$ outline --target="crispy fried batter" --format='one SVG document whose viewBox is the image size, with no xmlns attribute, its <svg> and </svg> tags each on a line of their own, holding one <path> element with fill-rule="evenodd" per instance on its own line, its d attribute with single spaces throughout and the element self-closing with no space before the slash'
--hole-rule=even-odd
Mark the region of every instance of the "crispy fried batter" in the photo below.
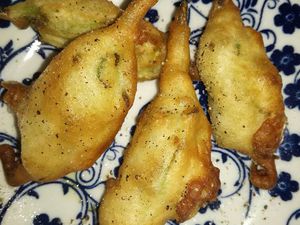
<svg viewBox="0 0 300 225">
<path fill-rule="evenodd" d="M 0 86 L 10 91 L 7 91 L 3 96 L 3 101 L 7 103 L 13 111 L 17 113 L 20 111 L 19 108 L 21 104 L 21 103 L 26 97 L 28 89 L 29 88 L 20 83 L 11 81 L 13 82 L 2 82 L 1 81 Z"/>
<path fill-rule="evenodd" d="M 212 124 L 214 136 L 219 146 L 234 149 L 248 155 L 252 158 L 253 162 L 251 169 L 251 180 L 254 185 L 258 187 L 268 189 L 273 187 L 276 182 L 276 171 L 273 154 L 280 142 L 285 121 L 284 108 L 281 92 L 282 83 L 276 67 L 269 61 L 265 51 L 261 35 L 250 27 L 245 27 L 241 20 L 239 10 L 230 0 L 219 0 L 214 2 L 206 28 L 200 40 L 200 45 L 197 54 L 197 64 L 200 75 L 207 89 L 209 96 L 210 116 Z"/>
<path fill-rule="evenodd" d="M 134 0 L 120 18 L 112 25 L 103 29 L 99 29 L 81 36 L 73 41 L 60 53 L 55 57 L 41 75 L 26 91 L 17 83 L 4 82 L 3 86 L 8 89 L 3 99 L 16 111 L 18 125 L 21 135 L 21 158 L 24 167 L 34 181 L 49 181 L 63 176 L 71 172 L 85 169 L 91 166 L 113 140 L 133 102 L 136 89 L 136 80 L 137 72 L 134 41 L 138 33 L 139 22 L 150 7 L 154 4 L 157 0 Z M 16 107 L 14 103 L 14 99 L 19 103 Z"/>
<path fill-rule="evenodd" d="M 5 144 L 0 146 L 0 156 L 5 174 L 8 183 L 13 186 L 18 186 L 32 180 L 31 176 L 29 175 L 23 166 L 19 158 L 16 159 L 14 149 L 10 146 Z"/>
<path fill-rule="evenodd" d="M 5 8 L 3 13 L 1 14 L 2 18 L 7 19 L 14 23 L 18 27 L 23 29 L 31 26 L 39 32 L 43 41 L 58 47 L 63 47 L 73 39 L 81 34 L 97 28 L 105 27 L 113 23 L 122 11 L 110 1 L 102 0 L 63 0 L 65 1 L 57 0 L 27 0 Z"/>
<path fill-rule="evenodd" d="M 136 50 L 138 70 L 138 79 L 139 81 L 155 79 L 158 78 L 162 67 L 162 63 L 165 59 L 166 55 L 166 35 L 155 28 L 150 22 L 142 21 L 140 25 L 139 34 L 136 44 Z"/>
<path fill-rule="evenodd" d="M 31 26 L 39 33 L 42 40 L 59 48 L 64 47 L 71 41 L 80 35 L 97 28 L 103 28 L 113 23 L 119 16 L 123 12 L 119 8 L 109 1 L 105 0 L 53 0 L 28 0 L 15 4 L 4 9 L 4 12 L 0 13 L 0 18 L 6 19 L 11 21 L 20 28 L 24 28 Z M 166 51 L 165 42 L 165 35 L 148 22 L 142 21 L 136 47 L 138 63 L 138 76 L 139 80 L 148 80 L 157 78 L 160 72 L 161 64 L 165 58 Z"/>
<path fill-rule="evenodd" d="M 161 75 L 159 94 L 147 107 L 139 119 L 136 130 L 129 148 L 125 152 L 124 161 L 120 168 L 119 175 L 116 180 L 112 179 L 107 182 L 106 190 L 99 209 L 100 225 L 112 224 L 133 225 L 139 224 L 148 225 L 164 224 L 169 218 L 182 222 L 193 216 L 203 204 L 215 199 L 220 186 L 219 177 L 219 170 L 211 164 L 211 145 L 210 141 L 211 131 L 209 124 L 196 97 L 189 74 L 189 29 L 186 23 L 186 3 L 184 3 L 178 11 L 171 25 L 167 49 L 167 59 Z"/>
</svg>

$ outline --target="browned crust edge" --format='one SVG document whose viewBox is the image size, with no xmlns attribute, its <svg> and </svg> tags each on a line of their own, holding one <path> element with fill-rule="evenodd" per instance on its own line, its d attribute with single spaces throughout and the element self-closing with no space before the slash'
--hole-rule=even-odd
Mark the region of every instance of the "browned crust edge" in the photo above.
<svg viewBox="0 0 300 225">
<path fill-rule="evenodd" d="M 19 186 L 28 182 L 32 180 L 31 176 L 27 173 L 26 169 L 24 168 L 20 159 L 17 155 L 14 150 L 10 145 L 6 144 L 2 145 L 0 145 L 0 158 L 2 162 L 6 180 L 9 185 L 14 186 Z"/>
<path fill-rule="evenodd" d="M 187 185 L 186 190 L 184 196 L 176 206 L 176 212 L 178 216 L 178 222 L 183 222 L 190 218 L 196 214 L 199 208 L 203 206 L 209 202 L 214 201 L 217 197 L 220 186 L 219 173 L 219 169 L 215 167 L 212 167 L 209 173 L 205 176 L 195 180 L 193 180 Z"/>
<path fill-rule="evenodd" d="M 286 119 L 283 113 L 271 118 L 266 119 L 261 126 L 256 132 L 253 136 L 252 144 L 254 151 L 251 157 L 253 161 L 251 166 L 250 173 L 250 179 L 252 184 L 257 187 L 264 189 L 270 189 L 276 185 L 277 179 L 277 173 L 275 163 L 275 159 L 274 152 L 278 147 L 281 141 L 282 137 L 282 132 Z"/>
</svg>

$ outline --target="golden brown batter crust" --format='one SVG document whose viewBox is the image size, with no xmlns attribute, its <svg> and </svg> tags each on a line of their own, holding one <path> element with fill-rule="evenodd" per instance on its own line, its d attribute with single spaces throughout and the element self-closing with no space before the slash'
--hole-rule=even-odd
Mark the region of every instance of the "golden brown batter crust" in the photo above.
<svg viewBox="0 0 300 225">
<path fill-rule="evenodd" d="M 133 103 L 136 90 L 137 72 L 135 50 L 135 40 L 138 34 L 138 29 L 140 22 L 149 8 L 154 4 L 157 0 L 134 0 L 114 24 L 106 28 L 95 30 L 79 37 L 73 41 L 57 55 L 53 59 L 42 74 L 30 87 L 26 88 L 16 82 L 3 82 L 2 86 L 8 88 L 3 98 L 12 108 L 16 112 L 17 122 L 21 137 L 21 160 L 24 167 L 34 181 L 46 181 L 53 180 L 75 171 L 86 169 L 92 165 L 109 145 L 120 128 L 127 113 Z"/>
<path fill-rule="evenodd" d="M 101 225 L 111 224 L 134 225 L 138 224 L 149 225 L 165 224 L 167 220 L 172 219 L 182 222 L 193 216 L 201 206 L 216 198 L 220 186 L 219 175 L 219 170 L 212 165 L 211 158 L 211 129 L 195 94 L 189 74 L 189 29 L 186 22 L 186 2 L 181 7 L 177 12 L 174 20 L 171 24 L 169 33 L 167 59 L 160 78 L 158 95 L 147 107 L 140 116 L 130 145 L 124 154 L 124 160 L 119 171 L 119 175 L 116 180 L 112 179 L 107 182 L 106 190 L 99 208 L 99 219 Z"/>
<path fill-rule="evenodd" d="M 261 35 L 256 31 L 249 27 L 244 26 L 241 19 L 239 9 L 233 4 L 231 0 L 215 0 L 213 4 L 205 30 L 200 40 L 200 44 L 197 54 L 197 65 L 201 79 L 205 85 L 209 96 L 208 103 L 211 110 L 209 111 L 213 130 L 213 134 L 218 145 L 222 147 L 234 149 L 251 157 L 253 161 L 251 168 L 251 180 L 254 185 L 261 188 L 270 189 L 276 184 L 276 169 L 273 155 L 280 142 L 285 121 L 284 106 L 281 91 L 282 84 L 280 76 L 275 66 L 271 63 L 266 54 Z"/>
<path fill-rule="evenodd" d="M 16 161 L 16 155 L 13 148 L 11 146 L 4 144 L 5 145 L 0 145 L 0 156 L 7 181 L 8 184 L 12 186 L 18 186 L 23 184 L 32 180 L 31 176 L 29 175 L 23 166 L 19 158 L 18 157 Z"/>
<path fill-rule="evenodd" d="M 121 15 L 122 11 L 110 1 L 106 0 L 44 0 L 27 0 L 5 8 L 0 14 L 0 18 L 12 21 L 18 27 L 23 29 L 30 26 L 39 33 L 42 41 L 53 45 L 60 48 L 64 47 L 77 37 L 92 30 L 109 26 Z M 166 52 L 165 34 L 161 32 L 150 23 L 143 20 L 140 25 L 136 48 L 138 68 L 138 80 L 148 80 L 158 78 L 161 68 L 161 63 L 164 61 Z"/>
<path fill-rule="evenodd" d="M 202 206 L 216 198 L 220 187 L 219 179 L 213 179 L 209 176 L 219 177 L 219 170 L 215 168 L 212 171 L 211 175 L 205 177 L 201 177 L 192 181 L 187 185 L 186 192 L 184 196 L 176 206 L 176 211 L 178 215 L 178 222 L 182 222 L 186 220 L 196 214 L 196 212 L 200 206 Z"/>
</svg>

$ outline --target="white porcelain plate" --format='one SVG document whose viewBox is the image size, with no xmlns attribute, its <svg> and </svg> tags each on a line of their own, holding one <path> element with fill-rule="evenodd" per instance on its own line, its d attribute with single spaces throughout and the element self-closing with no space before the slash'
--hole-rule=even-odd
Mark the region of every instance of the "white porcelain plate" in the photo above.
<svg viewBox="0 0 300 225">
<path fill-rule="evenodd" d="M 220 148 L 213 143 L 213 163 L 220 168 L 222 185 L 219 193 L 218 200 L 199 210 L 195 217 L 183 224 L 190 225 L 256 225 L 260 224 L 293 225 L 300 224 L 300 193 L 299 189 L 300 175 L 300 70 L 300 6 L 298 0 L 238 0 L 234 2 L 239 6 L 244 23 L 255 28 L 262 33 L 266 49 L 269 57 L 279 70 L 283 80 L 283 93 L 288 123 L 284 133 L 284 140 L 277 152 L 279 158 L 276 162 L 278 170 L 278 182 L 275 188 L 269 191 L 256 189 L 249 182 L 249 158 L 230 150 Z M 129 140 L 134 127 L 136 116 L 141 108 L 152 99 L 156 92 L 156 81 L 139 83 L 134 105 L 114 141 L 106 152 L 90 169 L 72 174 L 53 182 L 45 183 L 29 183 L 17 188 L 8 187 L 4 178 L 2 168 L 0 168 L 0 224 L 5 225 L 85 225 L 97 225 L 97 206 L 105 187 L 106 178 L 116 175 L 118 167 L 122 161 L 122 153 Z M 16 80 L 25 84 L 29 84 L 32 77 L 36 77 L 44 69 L 48 56 L 59 52 L 52 47 L 40 43 L 35 32 L 30 29 L 20 30 L 8 22 L 0 20 L 0 80 Z M 211 0 L 192 0 L 189 4 L 189 22 L 191 29 L 190 43 L 193 54 L 206 21 L 211 4 Z M 18 148 L 19 142 L 14 117 L 5 104 L 0 101 L 0 144 L 6 143 Z M 155 25 L 164 31 L 178 2 L 171 0 L 162 0 L 145 16 Z M 202 83 L 194 82 L 195 89 L 199 97 L 200 102 L 205 105 L 206 97 Z M 9 0 L 1 0 L 0 5 L 4 6 L 16 2 Z M 177 224 L 173 220 L 167 224 Z M 122 3 L 116 0 L 116 4 Z"/>
</svg>

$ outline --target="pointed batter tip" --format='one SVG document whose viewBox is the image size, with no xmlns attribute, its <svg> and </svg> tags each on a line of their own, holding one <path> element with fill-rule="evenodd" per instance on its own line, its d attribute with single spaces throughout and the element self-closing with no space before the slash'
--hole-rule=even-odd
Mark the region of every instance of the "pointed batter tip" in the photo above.
<svg viewBox="0 0 300 225">
<path fill-rule="evenodd" d="M 186 0 L 183 0 L 180 5 L 179 9 L 177 10 L 176 11 L 174 19 L 175 23 L 181 24 L 183 25 L 187 24 L 187 5 L 188 5 Z"/>
<path fill-rule="evenodd" d="M 253 161 L 251 165 L 250 174 L 250 180 L 252 184 L 256 187 L 263 189 L 271 189 L 276 185 L 277 179 L 277 173 L 275 164 L 274 157 L 269 157 L 271 158 L 264 159 L 259 162 L 263 165 L 260 165 Z"/>
<path fill-rule="evenodd" d="M 224 5 L 225 1 L 226 0 L 216 0 L 217 5 L 222 7 Z"/>
<path fill-rule="evenodd" d="M 238 7 L 234 4 L 232 0 L 214 0 L 213 2 L 212 9 L 210 10 L 208 23 L 212 23 L 212 21 L 217 21 L 216 17 L 219 17 L 220 19 L 219 23 L 221 23 L 223 22 L 224 24 L 237 22 L 241 22 L 240 11 Z"/>
<path fill-rule="evenodd" d="M 10 6 L 8 7 L 0 7 L 0 19 L 9 21 L 13 23 L 16 26 L 21 29 L 24 29 L 28 27 L 29 25 L 29 21 L 24 14 L 23 16 L 22 13 L 22 8 L 16 8 L 17 13 L 12 13 L 10 8 L 14 6 Z"/>
<path fill-rule="evenodd" d="M 0 87 L 1 87 L 7 90 L 1 95 L 1 100 L 2 100 L 7 104 L 8 104 L 11 109 L 16 113 L 19 105 L 26 95 L 27 91 L 28 88 L 25 86 L 19 83 L 15 82 L 2 82 L 0 83 Z"/>
<path fill-rule="evenodd" d="M 216 9 L 220 9 L 227 6 L 232 5 L 234 5 L 232 1 L 233 0 L 214 0 L 213 3 L 213 8 Z"/>
<path fill-rule="evenodd" d="M 189 46 L 189 37 L 190 31 L 189 27 L 187 23 L 187 4 L 186 0 L 184 0 L 181 4 L 179 8 L 176 9 L 175 15 L 170 25 L 169 30 L 169 34 L 167 48 L 167 58 L 165 68 L 170 65 L 174 71 L 175 66 L 179 71 L 186 71 L 188 74 L 189 68 L 190 59 Z M 164 76 L 171 75 L 171 73 L 163 73 L 160 77 Z"/>
<path fill-rule="evenodd" d="M 227 5 L 233 4 L 232 0 L 214 0 L 213 4 L 217 6 L 219 8 L 223 7 Z"/>
<path fill-rule="evenodd" d="M 0 145 L 0 158 L 2 162 L 3 167 L 6 179 L 9 185 L 14 186 L 19 186 L 23 184 L 32 180 L 30 176 L 22 165 L 20 159 L 16 155 L 13 148 L 10 146 L 6 144 L 2 145 Z"/>
<path fill-rule="evenodd" d="M 143 19 L 143 18 L 149 9 L 156 4 L 158 0 L 132 0 L 124 12 L 119 18 L 117 22 L 120 24 L 124 23 L 128 25 L 129 24 L 132 26 L 137 26 L 140 24 L 140 20 Z"/>
</svg>

